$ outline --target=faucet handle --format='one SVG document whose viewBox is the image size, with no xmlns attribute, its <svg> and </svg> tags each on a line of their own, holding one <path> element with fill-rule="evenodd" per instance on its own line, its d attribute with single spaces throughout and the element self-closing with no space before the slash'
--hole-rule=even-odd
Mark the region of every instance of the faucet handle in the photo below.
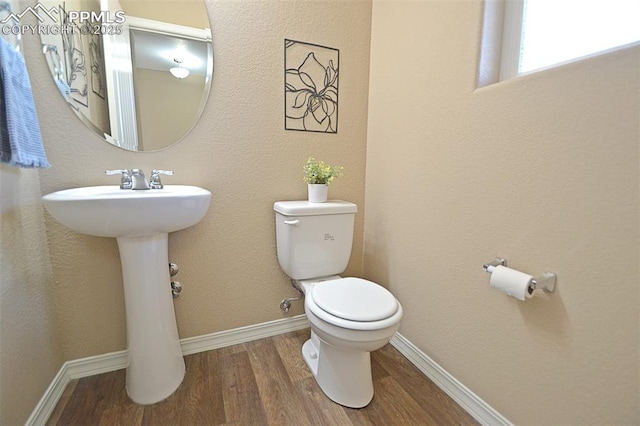
<svg viewBox="0 0 640 426">
<path fill-rule="evenodd" d="M 132 189 L 132 183 L 131 172 L 127 169 L 121 169 L 117 170 L 106 170 L 105 173 L 107 175 L 116 175 L 120 174 L 121 178 L 120 189 Z"/>
<path fill-rule="evenodd" d="M 171 176 L 175 173 L 174 172 L 169 170 L 162 170 L 154 169 L 151 173 L 149 187 L 152 189 L 162 189 L 163 185 L 160 178 L 160 175 L 166 175 Z"/>
</svg>

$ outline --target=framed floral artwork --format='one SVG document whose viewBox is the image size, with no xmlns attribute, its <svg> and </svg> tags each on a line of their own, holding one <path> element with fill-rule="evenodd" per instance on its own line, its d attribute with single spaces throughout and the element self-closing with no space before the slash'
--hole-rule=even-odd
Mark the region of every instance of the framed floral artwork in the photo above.
<svg viewBox="0 0 640 426">
<path fill-rule="evenodd" d="M 331 133 L 337 133 L 338 127 L 338 88 L 339 66 L 339 50 L 314 44 L 285 39 L 284 47 L 285 87 L 285 130 L 292 130 Z"/>
</svg>

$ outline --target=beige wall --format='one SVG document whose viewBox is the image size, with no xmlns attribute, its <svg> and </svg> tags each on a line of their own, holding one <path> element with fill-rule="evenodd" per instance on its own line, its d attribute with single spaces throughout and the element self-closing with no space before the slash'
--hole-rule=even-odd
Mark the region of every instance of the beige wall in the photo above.
<svg viewBox="0 0 640 426">
<path fill-rule="evenodd" d="M 5 425 L 23 424 L 51 382 L 64 360 L 55 321 L 52 273 L 46 239 L 44 216 L 37 170 L 22 170 L 2 164 L 0 168 L 0 414 L 0 424 Z"/>
<path fill-rule="evenodd" d="M 639 316 L 638 229 L 640 48 L 635 47 L 476 90 L 475 86 L 481 28 L 482 1 L 373 2 L 367 159 L 364 268 L 366 276 L 388 285 L 403 304 L 406 314 L 399 332 L 515 424 L 639 424 Z M 488 275 L 482 271 L 482 264 L 499 255 L 507 258 L 511 266 L 533 273 L 549 270 L 558 273 L 558 289 L 554 294 L 520 302 L 490 288 Z"/>
<path fill-rule="evenodd" d="M 154 153 L 133 153 L 110 146 L 83 127 L 57 94 L 34 39 L 28 54 L 43 134 L 52 169 L 41 172 L 42 194 L 74 186 L 117 184 L 117 178 L 104 176 L 104 170 L 116 168 L 171 169 L 176 175 L 163 179 L 165 184 L 195 184 L 212 190 L 211 210 L 198 226 L 170 235 L 169 258 L 180 266 L 179 280 L 185 289 L 175 303 L 179 334 L 183 338 L 264 322 L 302 313 L 301 303 L 286 316 L 278 309 L 281 299 L 295 295 L 276 260 L 273 201 L 306 198 L 306 187 L 302 179 L 302 166 L 310 155 L 345 166 L 345 176 L 331 184 L 331 197 L 352 200 L 364 209 L 364 184 L 371 3 L 367 2 L 321 2 L 207 1 L 212 30 L 215 63 L 211 94 L 202 117 L 189 136 L 173 147 Z M 116 240 L 79 235 L 64 228 L 47 215 L 46 223 L 51 253 L 56 304 L 65 361 L 125 349 L 126 343 L 123 293 Z M 342 73 L 340 77 L 340 132 L 336 135 L 285 131 L 283 113 L 283 58 L 285 37 L 340 48 Z M 363 216 L 358 214 L 354 252 L 348 273 L 361 274 Z"/>
<path fill-rule="evenodd" d="M 206 15 L 203 11 L 203 0 L 119 0 L 120 6 L 127 16 L 139 17 L 153 20 L 198 28 L 209 28 L 209 22 Z"/>
</svg>

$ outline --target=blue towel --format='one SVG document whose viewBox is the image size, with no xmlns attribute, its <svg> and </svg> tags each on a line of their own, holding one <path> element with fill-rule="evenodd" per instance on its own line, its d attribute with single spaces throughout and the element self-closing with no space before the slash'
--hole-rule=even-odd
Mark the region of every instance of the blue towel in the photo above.
<svg viewBox="0 0 640 426">
<path fill-rule="evenodd" d="M 4 38 L 0 37 L 0 161 L 13 166 L 28 168 L 45 168 L 50 167 L 45 154 L 30 83 L 25 63 L 22 55 L 11 46 Z"/>
</svg>

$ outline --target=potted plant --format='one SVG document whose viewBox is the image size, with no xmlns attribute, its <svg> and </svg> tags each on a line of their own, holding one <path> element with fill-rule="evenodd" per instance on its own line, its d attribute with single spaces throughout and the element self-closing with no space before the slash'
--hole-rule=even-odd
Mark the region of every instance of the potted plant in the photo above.
<svg viewBox="0 0 640 426">
<path fill-rule="evenodd" d="M 343 166 L 339 165 L 329 165 L 322 161 L 318 161 L 313 157 L 309 157 L 303 168 L 304 176 L 304 180 L 308 185 L 308 196 L 309 202 L 316 203 L 326 202 L 328 195 L 328 186 L 335 178 L 343 175 Z"/>
</svg>

